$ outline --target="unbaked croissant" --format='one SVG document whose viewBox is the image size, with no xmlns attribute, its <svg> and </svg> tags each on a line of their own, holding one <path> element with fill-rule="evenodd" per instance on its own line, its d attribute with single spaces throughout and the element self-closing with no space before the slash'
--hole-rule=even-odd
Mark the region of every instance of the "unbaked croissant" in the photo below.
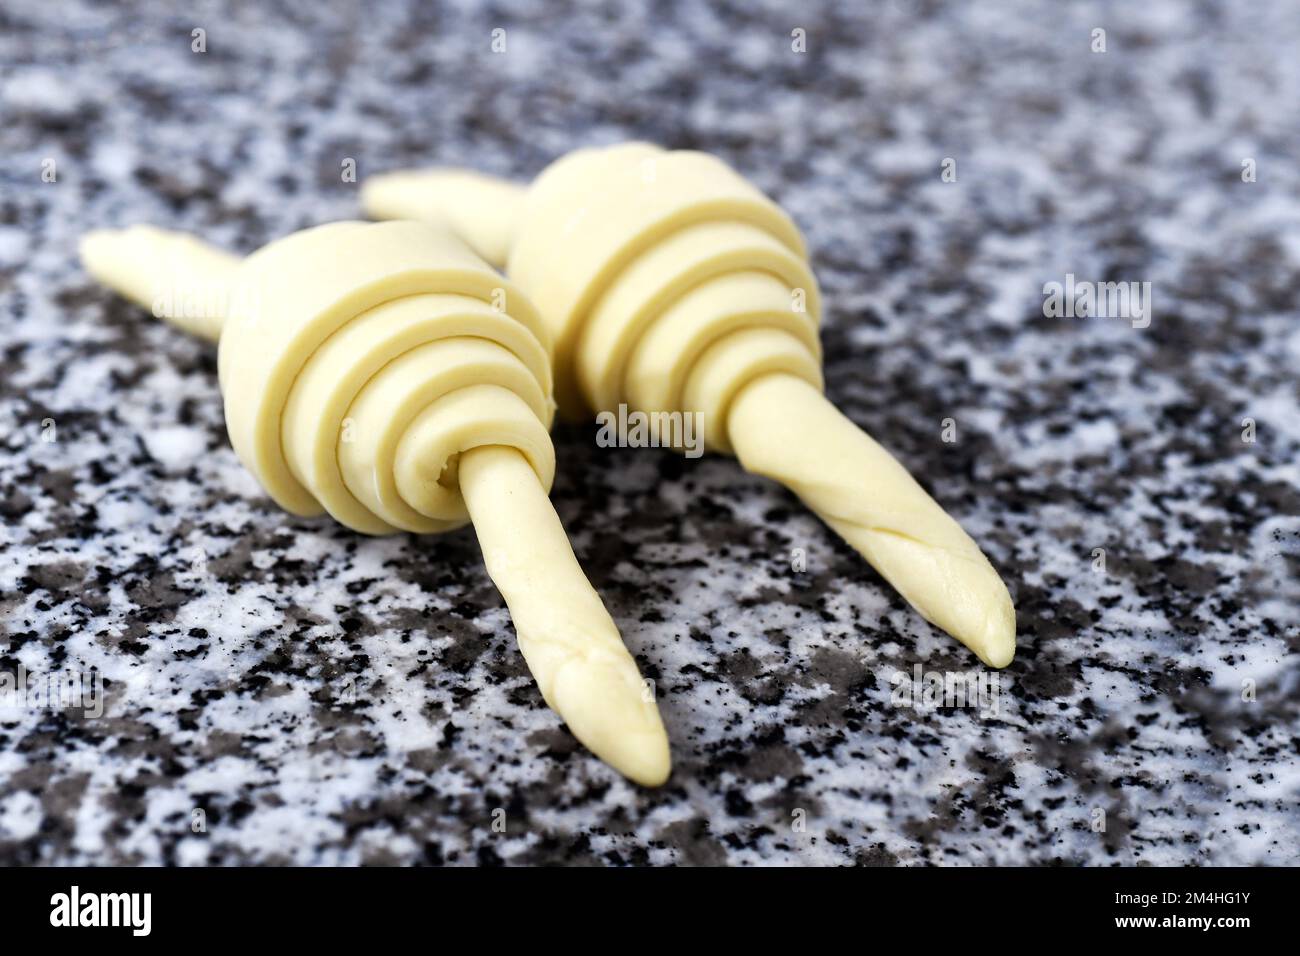
<svg viewBox="0 0 1300 956">
<path fill-rule="evenodd" d="M 369 534 L 446 531 L 473 521 L 490 575 L 510 607 L 519 645 L 546 701 L 593 752 L 636 782 L 658 786 L 670 773 L 668 743 L 654 699 L 604 606 L 583 574 L 547 496 L 556 466 L 548 430 L 554 411 L 549 333 L 526 297 L 446 230 L 416 222 L 372 224 L 344 222 L 309 229 L 280 240 L 242 260 L 186 236 L 145 227 L 91 233 L 80 248 L 87 270 L 102 282 L 194 333 L 220 340 L 219 373 L 230 439 L 240 458 L 276 502 L 298 516 L 327 512 L 347 527 Z"/>
<path fill-rule="evenodd" d="M 641 413 L 700 413 L 706 448 L 736 455 L 746 470 L 771 477 L 794 491 L 894 586 L 927 619 L 969 646 L 985 663 L 1002 668 L 1015 656 L 1015 613 L 1007 588 L 978 547 L 891 455 L 824 399 L 818 336 L 820 297 L 799 230 L 784 212 L 724 163 L 706 154 L 635 143 L 573 152 L 552 163 L 528 188 L 460 170 L 433 170 L 388 174 L 366 182 L 362 202 L 374 218 L 419 218 L 444 222 L 508 274 L 533 300 L 556 341 L 557 392 L 561 413 L 612 412 L 621 404 Z"/>
</svg>

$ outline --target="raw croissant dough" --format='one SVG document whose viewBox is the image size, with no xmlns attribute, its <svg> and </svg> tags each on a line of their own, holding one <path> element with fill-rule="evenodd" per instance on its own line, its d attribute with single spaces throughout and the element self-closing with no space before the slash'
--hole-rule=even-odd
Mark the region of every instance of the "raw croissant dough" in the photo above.
<svg viewBox="0 0 1300 956">
<path fill-rule="evenodd" d="M 1015 654 L 1015 613 L 1006 587 L 975 543 L 888 453 L 835 409 L 822 395 L 819 294 L 801 235 L 787 214 L 719 160 L 705 154 L 635 143 L 571 153 L 550 165 L 528 189 L 457 170 L 399 173 L 370 180 L 362 193 L 368 213 L 378 217 L 417 216 L 444 221 L 499 264 L 534 302 L 556 341 L 557 394 L 562 412 L 615 411 L 620 403 L 643 412 L 702 412 L 706 448 L 736 455 L 745 468 L 788 486 L 869 561 L 924 617 L 962 641 L 991 666 L 1006 666 Z"/>
<path fill-rule="evenodd" d="M 82 242 L 82 257 L 92 275 L 141 304 L 180 303 L 195 289 L 205 290 L 196 300 L 222 308 L 172 316 L 176 324 L 220 341 L 219 372 L 229 434 L 240 458 L 279 505 L 300 516 L 328 512 L 344 525 L 369 534 L 446 531 L 473 520 L 490 574 L 508 602 L 523 653 L 547 702 L 594 753 L 637 782 L 657 786 L 670 773 L 667 741 L 655 703 L 607 611 L 581 571 L 547 496 L 556 468 L 548 430 L 554 411 L 548 332 L 528 300 L 451 234 L 425 223 L 347 223 L 311 228 L 271 244 L 241 262 L 192 238 L 145 227 L 89 234 Z"/>
</svg>

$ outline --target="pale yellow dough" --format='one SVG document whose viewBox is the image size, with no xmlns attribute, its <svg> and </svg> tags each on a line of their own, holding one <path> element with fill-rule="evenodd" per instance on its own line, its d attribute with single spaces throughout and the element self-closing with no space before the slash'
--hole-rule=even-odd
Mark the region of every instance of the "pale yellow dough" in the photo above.
<svg viewBox="0 0 1300 956">
<path fill-rule="evenodd" d="M 654 700 L 603 605 L 584 575 L 547 497 L 556 468 L 549 430 L 554 411 L 549 333 L 527 298 L 447 230 L 419 222 L 344 223 L 305 230 L 271 244 L 242 261 L 187 236 L 146 227 L 92 233 L 82 240 L 82 259 L 94 277 L 188 330 L 220 341 L 219 372 L 230 439 L 240 458 L 279 505 L 300 516 L 327 512 L 352 529 L 371 534 L 445 531 L 473 521 L 490 575 L 508 602 L 522 651 L 547 701 L 592 751 L 636 782 L 658 786 L 670 774 L 668 743 Z M 205 306 L 198 311 L 157 307 L 191 300 Z"/>
<path fill-rule="evenodd" d="M 616 412 L 620 402 L 642 412 L 701 412 L 707 449 L 735 454 L 748 470 L 771 477 L 790 488 L 851 544 L 927 619 L 950 633 L 992 666 L 1003 667 L 1015 656 L 1015 614 L 1007 588 L 975 543 L 886 451 L 824 399 L 818 333 L 822 303 L 802 237 L 787 214 L 722 162 L 705 154 L 632 143 L 571 153 L 550 165 L 528 189 L 456 170 L 390 174 L 367 182 L 362 201 L 373 216 L 420 216 L 449 223 L 483 254 L 506 262 L 507 272 L 536 305 L 555 343 L 556 390 L 561 412 L 574 418 L 592 410 Z"/>
</svg>

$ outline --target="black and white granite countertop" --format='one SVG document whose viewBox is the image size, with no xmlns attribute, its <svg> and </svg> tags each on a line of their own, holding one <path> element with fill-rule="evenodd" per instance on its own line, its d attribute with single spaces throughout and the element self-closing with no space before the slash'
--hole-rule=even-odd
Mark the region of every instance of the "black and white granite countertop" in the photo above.
<svg viewBox="0 0 1300 956">
<path fill-rule="evenodd" d="M 1210 864 L 1299 863 L 1300 441 L 1300 11 L 1293 2 L 951 3 L 912 0 L 822 7 L 777 2 L 240 4 L 166 15 L 155 5 L 16 1 L 0 9 L 0 674 L 103 674 L 103 716 L 16 699 L 0 711 L 0 863 Z M 225 436 L 213 353 L 94 285 L 75 260 L 77 237 L 89 228 L 153 221 L 244 251 L 311 223 L 359 216 L 357 187 L 339 174 L 349 157 L 360 173 L 449 162 L 527 178 L 570 147 L 629 138 L 715 151 L 784 204 L 806 231 L 826 298 L 828 393 L 920 477 L 1005 573 L 1020 613 L 1020 654 L 1004 675 L 997 716 L 969 708 L 906 709 L 890 699 L 895 672 L 966 672 L 975 658 L 922 621 L 792 496 L 721 458 L 597 448 L 594 425 L 560 427 L 555 501 L 580 557 L 660 696 L 677 763 L 666 788 L 641 791 L 590 757 L 543 707 L 471 534 L 373 539 L 279 512 L 238 463 Z M 1076 279 L 1152 282 L 1152 323 L 1043 316 L 1043 284 Z M 191 52 L 193 29 L 205 29 L 207 53 Z"/>
</svg>

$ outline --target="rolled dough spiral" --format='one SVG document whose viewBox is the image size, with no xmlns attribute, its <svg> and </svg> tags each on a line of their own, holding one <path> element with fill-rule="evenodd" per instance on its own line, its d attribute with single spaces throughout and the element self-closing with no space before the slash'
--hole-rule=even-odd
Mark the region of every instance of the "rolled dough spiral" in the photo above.
<svg viewBox="0 0 1300 956">
<path fill-rule="evenodd" d="M 646 413 L 699 413 L 706 448 L 736 455 L 748 470 L 773 478 L 790 488 L 851 544 L 927 619 L 951 633 L 993 666 L 1006 666 L 1015 652 L 1015 614 L 1007 589 L 979 548 L 888 453 L 835 409 L 822 395 L 819 292 L 799 230 L 783 211 L 717 158 L 635 143 L 573 152 L 553 163 L 527 189 L 461 171 L 399 172 L 367 182 L 362 199 L 375 217 L 416 215 L 449 223 L 485 254 L 506 260 L 507 272 L 536 304 L 556 343 L 557 394 L 562 414 L 615 410 L 621 404 Z"/>
<path fill-rule="evenodd" d="M 668 748 L 658 711 L 605 608 L 580 569 L 546 495 L 555 475 L 555 457 L 548 430 L 554 413 L 549 334 L 529 300 L 448 231 L 419 222 L 342 223 L 303 230 L 240 260 L 190 238 L 146 227 L 87 236 L 81 250 L 91 274 L 158 312 L 159 288 L 175 287 L 170 318 L 199 334 L 220 338 L 219 373 L 229 434 L 239 457 L 278 504 L 297 515 L 328 513 L 351 529 L 370 534 L 447 531 L 473 520 L 491 575 L 510 605 L 522 650 L 546 699 L 584 743 L 619 770 L 642 783 L 660 784 L 669 772 Z M 218 294 L 198 297 L 211 310 L 197 316 L 178 306 L 198 286 Z"/>
</svg>

